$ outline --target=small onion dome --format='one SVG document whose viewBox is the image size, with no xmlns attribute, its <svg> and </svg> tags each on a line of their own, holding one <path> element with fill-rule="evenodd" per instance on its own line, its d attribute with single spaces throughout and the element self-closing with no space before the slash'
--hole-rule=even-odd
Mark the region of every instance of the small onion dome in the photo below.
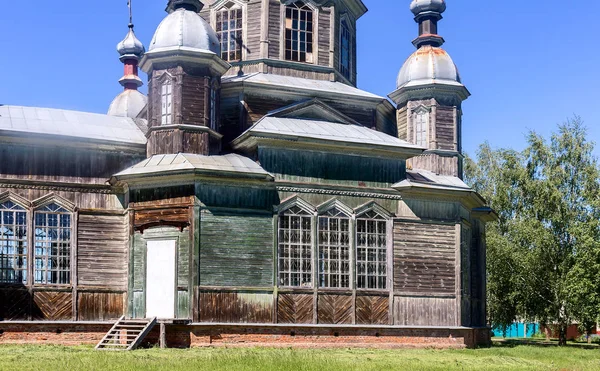
<svg viewBox="0 0 600 371">
<path fill-rule="evenodd" d="M 446 5 L 444 0 L 413 0 L 410 6 L 411 12 L 416 16 L 422 13 L 429 12 L 433 12 L 441 14 L 446 10 Z"/>
<path fill-rule="evenodd" d="M 424 45 L 411 55 L 404 64 L 399 73 L 397 80 L 397 88 L 401 88 L 407 85 L 418 85 L 421 81 L 423 85 L 427 84 L 436 83 L 456 85 L 461 83 L 460 75 L 456 66 L 448 53 L 441 48 L 428 45 Z"/>
<path fill-rule="evenodd" d="M 120 94 L 112 101 L 107 114 L 111 116 L 123 117 L 136 118 L 147 104 L 148 100 L 147 96 L 136 90 L 132 89 L 127 89 Z"/>
<path fill-rule="evenodd" d="M 178 48 L 186 48 L 198 51 L 209 52 L 216 54 L 220 56 L 220 44 L 216 33 L 206 21 L 194 10 L 188 10 L 188 7 L 178 7 L 173 11 L 161 22 L 156 31 L 150 45 L 149 52 L 165 49 Z"/>
<path fill-rule="evenodd" d="M 142 57 L 145 52 L 145 49 L 142 43 L 135 35 L 132 23 L 129 26 L 129 31 L 125 39 L 120 42 L 117 46 L 117 50 L 120 55 L 120 58 L 122 61 L 126 59 L 134 59 L 138 60 Z"/>
</svg>

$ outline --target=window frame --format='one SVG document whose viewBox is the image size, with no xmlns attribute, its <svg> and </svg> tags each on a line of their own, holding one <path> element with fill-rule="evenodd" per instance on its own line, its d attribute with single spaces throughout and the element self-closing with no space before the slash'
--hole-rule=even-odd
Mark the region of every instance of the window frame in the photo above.
<svg viewBox="0 0 600 371">
<path fill-rule="evenodd" d="M 428 149 L 430 145 L 431 117 L 431 110 L 424 106 L 420 106 L 413 110 L 413 139 L 415 144 Z M 420 139 L 424 140 L 424 144 L 419 139 L 419 133 L 421 133 L 423 137 Z M 418 130 L 420 124 L 424 124 L 423 130 Z M 424 117 L 424 123 L 419 122 L 421 117 Z"/>
<path fill-rule="evenodd" d="M 308 289 L 312 290 L 317 287 L 315 280 L 317 278 L 315 266 L 316 262 L 315 248 L 316 240 L 316 217 L 317 213 L 315 208 L 305 201 L 296 196 L 284 202 L 276 209 L 276 221 L 275 225 L 276 233 L 276 260 L 275 264 L 276 276 L 276 286 L 285 289 L 293 289 L 297 290 Z M 310 257 L 304 260 L 301 253 L 300 261 L 306 260 L 310 261 L 311 265 L 310 274 L 311 280 L 310 284 L 304 285 L 301 283 L 298 285 L 286 285 L 281 282 L 282 273 L 281 264 L 282 256 L 281 252 L 282 246 L 281 231 L 282 233 L 282 217 L 284 217 L 286 212 L 294 208 L 297 208 L 305 213 L 305 217 L 310 218 Z M 291 284 L 291 275 L 295 273 L 291 270 L 283 272 L 289 275 L 289 280 Z M 302 275 L 304 273 L 301 268 L 296 274 Z M 301 226 L 300 231 L 304 231 Z M 288 259 L 292 258 L 288 254 Z M 291 260 L 289 263 L 291 268 Z"/>
<path fill-rule="evenodd" d="M 354 28 L 347 13 L 345 13 L 340 16 L 339 25 L 339 37 L 338 66 L 338 70 L 341 76 L 349 81 L 354 81 L 354 49 L 355 37 L 356 33 Z M 343 33 L 344 23 L 349 34 L 348 45 L 348 76 L 344 75 L 343 68 L 345 68 L 342 63 L 343 43 Z"/>
<path fill-rule="evenodd" d="M 274 269 L 275 285 L 282 290 L 309 290 L 317 292 L 357 292 L 366 293 L 370 292 L 393 293 L 393 215 L 374 201 L 369 202 L 355 209 L 350 208 L 334 198 L 315 208 L 309 203 L 296 196 L 284 201 L 275 209 L 274 220 L 274 256 L 275 260 Z M 280 218 L 283 213 L 296 205 L 312 217 L 312 243 L 311 248 L 313 260 L 312 272 L 312 285 L 308 287 L 282 285 L 280 279 Z M 342 210 L 345 214 L 350 216 L 350 287 L 321 287 L 320 282 L 321 273 L 320 268 L 319 235 L 319 219 L 324 213 L 336 207 Z M 357 252 L 358 234 L 357 221 L 367 212 L 375 212 L 385 224 L 384 231 L 386 237 L 385 252 L 386 261 L 385 288 L 358 288 L 358 281 Z"/>
<path fill-rule="evenodd" d="M 159 80 L 160 85 L 159 89 L 160 103 L 159 101 L 160 113 L 160 119 L 159 126 L 169 126 L 174 124 L 174 80 L 169 74 L 165 73 Z M 164 108 L 164 98 L 167 97 L 167 103 L 170 96 L 170 104 L 171 108 L 169 113 L 165 113 Z M 166 94 L 163 91 L 167 85 L 171 88 L 170 95 L 168 91 Z"/>
<path fill-rule="evenodd" d="M 8 193 L 0 194 L 0 205 L 3 205 L 9 202 L 13 204 L 13 208 L 5 210 L 0 208 L 0 218 L 2 218 L 4 211 L 11 211 L 14 213 L 21 212 L 25 214 L 25 238 L 16 239 L 16 242 L 25 242 L 25 254 L 6 254 L 7 261 L 12 255 L 12 260 L 17 256 L 25 259 L 25 263 L 17 270 L 25 273 L 23 277 L 22 275 L 20 281 L 0 281 L 0 285 L 15 286 L 25 286 L 30 285 L 31 267 L 30 260 L 32 247 L 31 242 L 30 221 L 31 217 L 30 208 L 27 201 Z M 18 225 L 15 219 L 11 225 L 16 228 Z M 0 276 L 2 275 L 2 271 L 11 269 L 7 267 L 7 269 L 0 270 Z M 3 226 L 3 220 L 0 220 L 0 226 Z M 0 239 L 0 244 L 1 244 L 6 240 Z M 0 245 L 0 251 L 2 251 L 2 246 Z M 14 209 L 15 206 L 20 209 Z M 7 240 L 8 241 L 15 241 L 14 240 Z"/>
<path fill-rule="evenodd" d="M 16 286 L 36 288 L 50 288 L 54 287 L 63 288 L 71 288 L 76 286 L 77 282 L 77 235 L 78 211 L 75 205 L 69 201 L 53 193 L 48 194 L 34 201 L 30 201 L 11 192 L 0 193 L 0 204 L 9 201 L 13 202 L 26 210 L 27 216 L 26 222 L 28 251 L 27 252 L 27 279 L 26 283 L 0 283 L 1 285 L 10 286 Z M 69 282 L 64 284 L 56 283 L 35 283 L 35 246 L 36 242 L 35 233 L 35 216 L 37 211 L 51 204 L 55 204 L 65 210 L 70 217 L 69 264 Z"/>
<path fill-rule="evenodd" d="M 353 263 L 355 259 L 353 248 L 355 241 L 354 235 L 355 231 L 355 222 L 353 210 L 337 200 L 333 199 L 321 205 L 317 208 L 318 212 L 317 219 L 317 235 L 315 248 L 317 260 L 317 287 L 321 290 L 352 290 L 355 286 L 354 281 L 355 266 Z M 327 272 L 322 272 L 321 248 L 322 246 L 320 241 L 321 235 L 321 218 L 330 218 L 330 216 L 324 215 L 333 210 L 337 210 L 346 217 L 332 217 L 338 219 L 348 219 L 348 263 L 349 267 L 348 272 L 348 287 L 340 286 L 334 287 L 321 285 L 321 277 L 324 275 L 332 275 L 331 271 Z M 345 275 L 340 266 L 339 272 L 333 272 L 339 276 Z M 344 259 L 339 259 L 338 265 L 343 263 Z M 331 243 L 326 245 L 331 249 Z"/>
<path fill-rule="evenodd" d="M 34 232 L 31 238 L 33 239 L 32 252 L 32 284 L 35 286 L 69 286 L 73 285 L 75 264 L 73 263 L 76 258 L 74 254 L 75 248 L 75 231 L 74 224 L 76 220 L 74 212 L 57 200 L 52 199 L 40 205 L 36 205 L 33 209 L 31 223 L 31 227 Z M 57 282 L 48 282 L 47 277 L 49 272 L 55 271 L 50 269 L 47 262 L 51 254 L 38 255 L 36 252 L 38 241 L 48 242 L 53 240 L 51 239 L 37 240 L 37 231 L 39 227 L 44 227 L 48 228 L 53 226 L 46 225 L 42 226 L 37 224 L 37 216 L 41 214 L 53 215 L 59 215 L 57 222 L 56 229 L 62 229 L 69 230 L 69 239 L 65 240 L 59 239 L 57 243 L 62 244 L 68 244 L 68 269 L 60 269 L 60 265 L 56 271 L 59 278 L 61 273 L 68 272 L 68 282 L 61 282 L 60 277 Z M 38 269 L 35 263 L 39 256 L 45 257 L 46 263 L 43 269 Z M 69 227 L 61 227 L 60 215 L 64 215 L 69 217 Z M 45 211 L 43 209 L 52 205 L 56 206 L 63 211 Z M 39 270 L 46 279 L 42 282 L 37 282 L 36 277 Z M 56 256 L 59 261 L 61 258 L 60 252 Z"/>
<path fill-rule="evenodd" d="M 310 0 L 288 0 L 286 1 L 282 1 L 280 9 L 280 20 L 281 18 L 280 27 L 280 53 L 279 57 L 281 61 L 296 63 L 300 63 L 312 65 L 318 65 L 319 55 L 319 9 Z M 312 54 L 312 62 L 295 60 L 291 59 L 286 59 L 286 18 L 286 9 L 299 2 L 302 3 L 312 11 L 313 22 L 312 33 L 312 45 L 313 49 Z"/>
<path fill-rule="evenodd" d="M 221 0 L 216 2 L 210 6 L 210 22 L 212 27 L 218 35 L 217 28 L 217 13 L 226 10 L 232 10 L 231 4 L 240 8 L 242 13 L 242 25 L 241 32 L 242 30 L 241 51 L 240 60 L 235 60 L 223 59 L 231 63 L 241 62 L 247 60 L 247 47 L 246 49 L 248 35 L 247 18 L 247 5 L 245 1 L 233 0 Z M 220 56 L 222 59 L 222 54 Z"/>
</svg>

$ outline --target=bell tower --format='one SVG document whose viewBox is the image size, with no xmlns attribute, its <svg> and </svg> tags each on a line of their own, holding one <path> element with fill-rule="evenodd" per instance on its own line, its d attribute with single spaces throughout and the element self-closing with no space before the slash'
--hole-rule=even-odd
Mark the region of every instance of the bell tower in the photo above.
<svg viewBox="0 0 600 371">
<path fill-rule="evenodd" d="M 438 33 L 438 24 L 446 7 L 444 0 L 413 0 L 410 7 L 419 26 L 419 36 L 412 42 L 417 49 L 406 61 L 400 71 L 397 81 L 397 89 L 389 96 L 397 106 L 397 121 L 399 138 L 427 149 L 422 155 L 408 160 L 406 165 L 410 168 L 428 170 L 437 174 L 463 178 L 462 134 L 461 130 L 462 102 L 471 95 L 466 87 L 462 84 L 458 70 L 448 53 L 440 47 L 444 44 L 444 40 Z"/>
<path fill-rule="evenodd" d="M 218 154 L 221 149 L 221 138 L 219 120 L 219 109 L 221 77 L 231 66 L 220 58 L 220 46 L 215 32 L 211 27 L 199 14 L 204 4 L 198 0 L 170 0 L 165 11 L 169 13 L 157 28 L 150 46 L 140 63 L 141 69 L 149 75 L 148 120 L 148 141 L 147 152 L 148 156 L 159 154 L 192 153 L 205 155 Z"/>
</svg>

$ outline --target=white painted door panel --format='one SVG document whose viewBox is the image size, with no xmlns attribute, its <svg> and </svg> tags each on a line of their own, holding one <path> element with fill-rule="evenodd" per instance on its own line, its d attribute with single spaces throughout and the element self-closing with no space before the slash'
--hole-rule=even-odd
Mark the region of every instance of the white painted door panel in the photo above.
<svg viewBox="0 0 600 371">
<path fill-rule="evenodd" d="M 147 241 L 147 261 L 146 284 L 146 317 L 151 318 L 156 317 L 160 319 L 170 319 L 175 318 L 174 312 L 175 304 L 175 280 L 176 274 L 175 269 L 176 245 L 176 241 L 172 240 Z"/>
</svg>

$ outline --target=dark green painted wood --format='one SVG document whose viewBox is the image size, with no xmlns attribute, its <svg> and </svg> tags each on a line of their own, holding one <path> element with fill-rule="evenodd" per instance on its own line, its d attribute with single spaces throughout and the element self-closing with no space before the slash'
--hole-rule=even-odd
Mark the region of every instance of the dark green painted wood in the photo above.
<svg viewBox="0 0 600 371">
<path fill-rule="evenodd" d="M 190 318 L 189 297 L 189 293 L 190 292 L 186 291 L 179 290 L 177 296 L 178 300 L 177 307 L 177 318 L 182 319 L 186 319 Z"/>
<path fill-rule="evenodd" d="M 399 160 L 370 157 L 301 150 L 293 150 L 276 148 L 260 147 L 258 154 L 258 160 L 263 168 L 273 174 L 279 179 L 291 181 L 299 181 L 311 183 L 323 183 L 372 187 L 386 187 L 404 179 L 406 170 L 405 161 Z"/>
<path fill-rule="evenodd" d="M 272 252 L 273 240 L 272 215 L 254 215 L 204 211 L 201 216 L 200 251 L 200 286 L 258 287 L 273 287 L 273 256 Z"/>
<path fill-rule="evenodd" d="M 279 204 L 276 191 L 272 188 L 262 187 L 241 186 L 238 184 L 232 184 L 231 186 L 219 184 L 205 183 L 197 183 L 196 188 L 196 195 L 201 202 L 208 207 L 237 208 L 250 209 L 272 210 L 273 205 Z"/>
<path fill-rule="evenodd" d="M 146 241 L 141 234 L 136 232 L 134 236 L 133 257 L 133 290 L 144 290 L 145 278 L 145 268 L 144 270 L 146 255 Z"/>
</svg>

